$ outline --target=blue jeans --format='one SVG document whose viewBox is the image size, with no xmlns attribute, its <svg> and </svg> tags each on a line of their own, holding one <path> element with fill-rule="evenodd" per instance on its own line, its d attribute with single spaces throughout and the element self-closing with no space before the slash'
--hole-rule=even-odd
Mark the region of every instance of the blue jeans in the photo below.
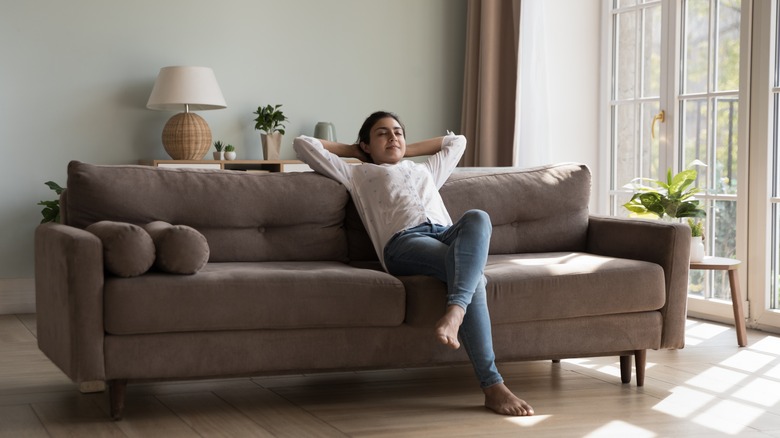
<svg viewBox="0 0 780 438">
<path fill-rule="evenodd" d="M 469 210 L 452 227 L 427 223 L 399 232 L 384 247 L 384 259 L 389 273 L 396 276 L 413 275 L 430 275 L 448 284 L 447 304 L 460 306 L 466 310 L 463 322 L 459 330 L 459 337 L 471 361 L 480 384 L 484 388 L 504 382 L 495 365 L 491 327 L 486 295 L 486 280 L 484 273 L 492 229 L 489 216 L 482 210 Z"/>
</svg>

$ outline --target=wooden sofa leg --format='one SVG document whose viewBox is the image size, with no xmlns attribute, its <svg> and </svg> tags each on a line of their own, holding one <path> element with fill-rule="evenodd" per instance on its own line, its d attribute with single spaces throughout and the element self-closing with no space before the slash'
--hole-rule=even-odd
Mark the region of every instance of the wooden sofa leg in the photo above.
<svg viewBox="0 0 780 438">
<path fill-rule="evenodd" d="M 631 356 L 629 355 L 621 355 L 620 358 L 620 366 L 621 382 L 624 384 L 630 383 L 632 375 L 632 371 Z"/>
<path fill-rule="evenodd" d="M 552 363 L 557 364 L 558 364 L 562 361 L 559 359 L 554 359 L 553 358 Z"/>
<path fill-rule="evenodd" d="M 647 350 L 635 350 L 635 362 L 637 386 L 640 387 L 644 386 L 645 374 L 647 355 Z"/>
<path fill-rule="evenodd" d="M 644 385 L 646 362 L 646 350 L 635 350 L 634 352 L 637 386 L 640 387 Z M 630 383 L 632 375 L 631 355 L 620 356 L 620 364 L 621 382 L 625 384 Z"/>
<path fill-rule="evenodd" d="M 123 413 L 125 400 L 125 396 L 127 384 L 127 380 L 121 379 L 117 380 L 113 380 L 109 381 L 110 416 L 112 420 L 116 421 L 121 420 Z"/>
</svg>

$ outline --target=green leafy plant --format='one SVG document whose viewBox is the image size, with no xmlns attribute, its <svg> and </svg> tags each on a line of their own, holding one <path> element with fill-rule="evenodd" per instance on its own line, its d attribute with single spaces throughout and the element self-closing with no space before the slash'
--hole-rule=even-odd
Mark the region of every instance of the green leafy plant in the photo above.
<svg viewBox="0 0 780 438">
<path fill-rule="evenodd" d="M 256 112 L 253 112 L 258 116 L 253 120 L 256 122 L 255 129 L 265 132 L 267 134 L 271 134 L 277 131 L 283 135 L 285 134 L 285 127 L 284 122 L 289 121 L 279 108 L 283 105 L 279 104 L 274 106 L 270 105 L 264 106 L 259 106 Z"/>
<path fill-rule="evenodd" d="M 692 236 L 695 237 L 703 237 L 704 233 L 704 223 L 701 221 L 694 221 L 693 219 L 689 218 L 687 219 L 688 223 L 691 229 Z"/>
<path fill-rule="evenodd" d="M 233 145 L 229 144 L 226 146 L 225 147 L 225 152 L 233 152 L 235 151 L 235 147 Z"/>
<path fill-rule="evenodd" d="M 66 189 L 51 180 L 44 183 L 58 195 L 58 199 L 47 201 L 40 201 L 37 205 L 45 206 L 44 207 L 41 212 L 43 217 L 40 223 L 53 222 L 60 222 L 60 212 L 59 195 Z"/>
<path fill-rule="evenodd" d="M 222 141 L 218 140 L 214 142 L 214 146 L 217 152 L 222 152 L 224 147 L 224 145 Z"/>
<path fill-rule="evenodd" d="M 698 173 L 692 167 L 705 165 L 701 162 L 696 160 L 686 169 L 673 176 L 670 168 L 667 172 L 667 181 L 656 180 L 648 178 L 637 178 L 623 187 L 632 189 L 634 193 L 631 199 L 622 206 L 631 212 L 631 217 L 654 218 L 663 218 L 667 216 L 673 218 L 702 218 L 706 216 L 706 211 L 700 206 L 700 202 L 693 197 L 699 190 L 691 185 L 696 181 Z"/>
</svg>

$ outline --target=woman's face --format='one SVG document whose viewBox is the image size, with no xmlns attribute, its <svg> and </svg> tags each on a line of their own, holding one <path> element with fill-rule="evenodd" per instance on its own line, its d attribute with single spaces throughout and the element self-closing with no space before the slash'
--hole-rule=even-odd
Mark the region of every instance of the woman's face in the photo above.
<svg viewBox="0 0 780 438">
<path fill-rule="evenodd" d="M 370 143 L 366 144 L 361 142 L 360 146 L 366 153 L 370 155 L 375 164 L 397 164 L 405 155 L 406 146 L 403 129 L 399 122 L 392 117 L 386 117 L 377 121 L 372 127 L 370 131 Z"/>
</svg>

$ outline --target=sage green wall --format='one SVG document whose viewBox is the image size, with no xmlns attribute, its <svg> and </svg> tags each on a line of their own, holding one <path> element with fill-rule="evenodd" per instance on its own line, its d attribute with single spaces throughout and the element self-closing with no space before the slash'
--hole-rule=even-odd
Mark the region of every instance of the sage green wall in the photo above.
<svg viewBox="0 0 780 438">
<path fill-rule="evenodd" d="M 0 141 L 3 153 L 0 187 L 0 279 L 33 277 L 33 230 L 41 218 L 37 201 L 54 197 L 43 183 L 49 179 L 65 184 L 66 165 L 71 159 L 100 164 L 134 163 L 140 158 L 167 158 L 160 141 L 161 128 L 173 113 L 147 110 L 145 105 L 159 68 L 170 65 L 201 65 L 213 68 L 227 102 L 228 109 L 200 112 L 210 125 L 215 138 L 236 145 L 239 158 L 255 159 L 261 156 L 258 133 L 253 129 L 252 113 L 259 104 L 281 104 L 290 119 L 281 157 L 292 158 L 291 141 L 298 134 L 312 134 L 316 121 L 334 122 L 339 140 L 352 141 L 363 118 L 374 109 L 397 111 L 406 122 L 410 141 L 459 129 L 465 28 L 465 0 L 278 0 L 136 0 L 123 2 L 100 0 L 0 0 Z"/>
</svg>

